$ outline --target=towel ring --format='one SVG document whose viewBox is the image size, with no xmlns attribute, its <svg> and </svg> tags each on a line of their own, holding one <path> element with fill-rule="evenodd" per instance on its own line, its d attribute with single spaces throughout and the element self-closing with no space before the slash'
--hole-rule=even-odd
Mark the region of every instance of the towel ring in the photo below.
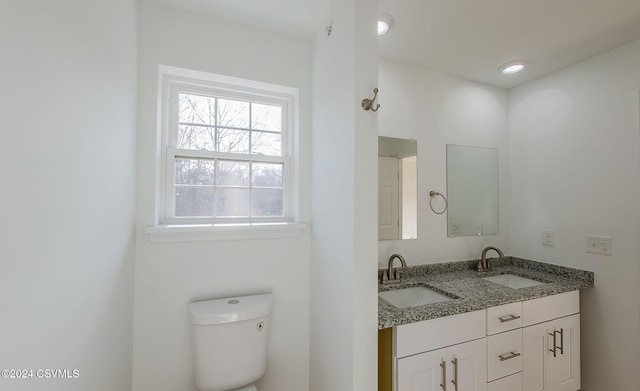
<svg viewBox="0 0 640 391">
<path fill-rule="evenodd" d="M 445 196 L 439 192 L 431 190 L 429 194 L 430 198 L 429 203 L 429 205 L 432 211 L 437 214 L 442 214 L 447 210 L 448 206 L 447 200 Z M 443 210 L 439 212 L 435 210 L 432 204 L 433 200 L 435 196 L 441 196 L 444 201 L 445 205 Z"/>
</svg>

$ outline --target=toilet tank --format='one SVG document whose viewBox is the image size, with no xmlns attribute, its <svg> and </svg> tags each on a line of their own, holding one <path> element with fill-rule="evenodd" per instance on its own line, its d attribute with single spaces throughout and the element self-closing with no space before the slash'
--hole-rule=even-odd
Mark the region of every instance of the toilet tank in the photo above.
<svg viewBox="0 0 640 391">
<path fill-rule="evenodd" d="M 192 348 L 194 353 L 196 386 L 201 391 L 223 391 L 247 385 L 262 377 L 266 368 L 268 338 L 273 300 L 273 294 L 255 295 L 233 297 L 189 303 L 192 337 Z"/>
</svg>

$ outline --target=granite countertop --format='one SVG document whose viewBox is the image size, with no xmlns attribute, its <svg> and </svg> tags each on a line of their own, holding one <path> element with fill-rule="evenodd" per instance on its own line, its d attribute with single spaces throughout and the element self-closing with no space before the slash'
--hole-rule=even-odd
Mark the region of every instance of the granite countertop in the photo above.
<svg viewBox="0 0 640 391">
<path fill-rule="evenodd" d="M 399 325 L 484 309 L 509 303 L 533 299 L 594 286 L 594 272 L 541 262 L 508 256 L 500 259 L 490 259 L 493 271 L 480 273 L 474 270 L 477 260 L 451 262 L 407 267 L 402 270 L 402 280 L 399 284 L 379 285 L 379 292 L 418 286 L 424 286 L 454 298 L 454 300 L 406 308 L 397 308 L 382 298 L 378 297 L 378 330 Z M 514 289 L 481 279 L 505 273 L 513 274 L 543 282 L 545 284 L 519 289 Z"/>
</svg>

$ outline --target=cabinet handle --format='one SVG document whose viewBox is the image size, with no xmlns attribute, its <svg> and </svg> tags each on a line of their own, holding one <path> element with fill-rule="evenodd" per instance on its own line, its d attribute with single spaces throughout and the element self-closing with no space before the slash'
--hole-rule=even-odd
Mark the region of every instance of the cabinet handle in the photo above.
<svg viewBox="0 0 640 391">
<path fill-rule="evenodd" d="M 454 378 L 452 381 L 452 382 L 454 385 L 454 391 L 458 391 L 458 387 L 457 389 L 458 383 L 458 360 L 455 356 L 452 361 L 451 361 L 453 365 L 454 371 Z"/>
<path fill-rule="evenodd" d="M 446 361 L 443 360 L 440 365 L 442 369 L 442 376 L 443 382 L 439 385 L 444 389 L 442 390 L 446 391 Z"/>
<path fill-rule="evenodd" d="M 521 356 L 521 353 L 517 353 L 512 351 L 512 352 L 507 353 L 499 355 L 498 358 L 499 356 L 500 361 L 505 361 Z"/>
<path fill-rule="evenodd" d="M 557 356 L 556 349 L 557 345 L 556 344 L 557 340 L 556 339 L 556 332 L 555 329 L 553 333 L 548 333 L 549 335 L 553 337 L 553 349 L 549 349 L 550 352 L 553 352 L 553 356 L 555 357 Z"/>
<path fill-rule="evenodd" d="M 499 319 L 500 323 L 503 323 L 519 319 L 521 318 L 520 316 L 511 314 L 511 315 L 501 317 L 497 318 Z"/>
<path fill-rule="evenodd" d="M 559 334 L 560 332 L 560 348 L 559 346 L 560 354 L 564 355 L 564 335 L 563 328 L 561 328 Z"/>
</svg>

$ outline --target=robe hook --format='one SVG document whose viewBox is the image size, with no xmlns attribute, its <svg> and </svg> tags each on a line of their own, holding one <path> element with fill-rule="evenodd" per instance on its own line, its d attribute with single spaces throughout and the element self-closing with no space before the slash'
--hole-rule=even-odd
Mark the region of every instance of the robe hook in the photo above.
<svg viewBox="0 0 640 391">
<path fill-rule="evenodd" d="M 378 88 L 374 88 L 373 93 L 374 91 L 374 97 L 371 99 L 363 99 L 362 102 L 362 108 L 366 111 L 370 110 L 374 112 L 375 112 L 380 108 L 380 104 L 377 104 L 375 108 L 373 106 L 374 103 L 377 98 L 378 90 Z"/>
</svg>

